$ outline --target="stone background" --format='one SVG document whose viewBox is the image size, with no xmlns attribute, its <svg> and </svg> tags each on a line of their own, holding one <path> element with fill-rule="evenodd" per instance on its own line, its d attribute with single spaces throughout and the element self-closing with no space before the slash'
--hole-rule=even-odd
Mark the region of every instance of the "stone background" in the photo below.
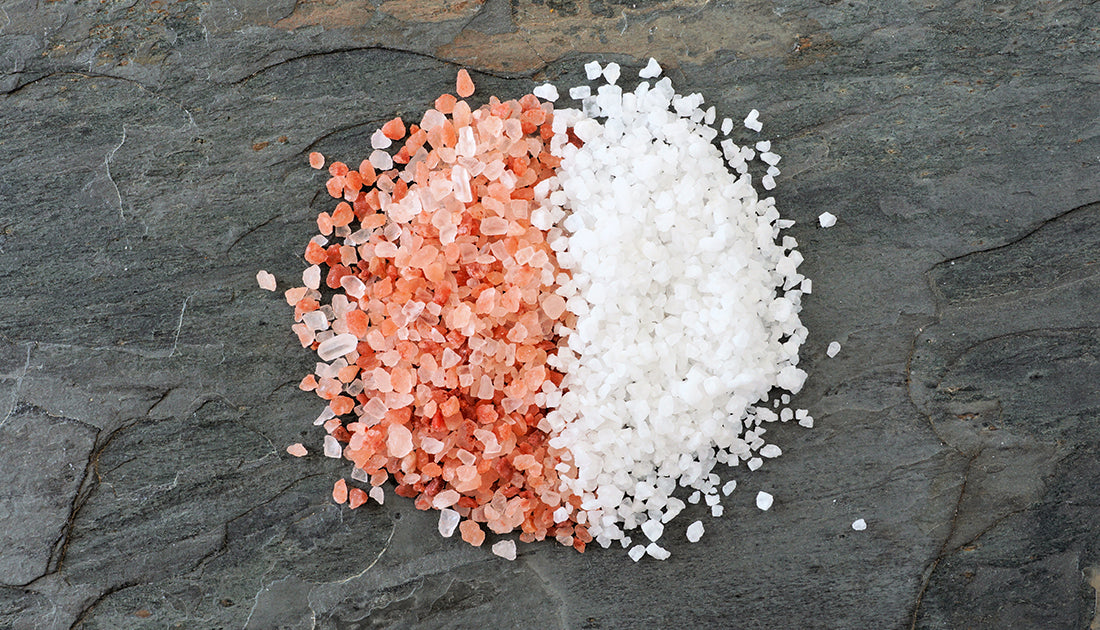
<svg viewBox="0 0 1100 630">
<path fill-rule="evenodd" d="M 1100 11 L 1089 0 L 871 2 L 866 0 L 627 1 L 617 0 L 1 0 L 0 5 L 0 460 L 0 628 L 652 628 L 1100 628 L 1100 308 Z M 482 95 L 519 96 L 544 79 L 570 85 L 590 58 L 619 61 L 631 77 L 653 54 L 683 93 L 700 90 L 722 115 L 740 119 L 755 106 L 784 163 L 776 195 L 816 289 L 801 315 L 812 333 L 802 358 L 812 377 L 796 402 L 816 415 L 818 428 L 775 427 L 784 457 L 741 481 L 719 521 L 693 507 L 669 529 L 670 561 L 632 563 L 622 551 L 593 549 L 583 555 L 550 543 L 523 546 L 514 564 L 435 533 L 435 517 L 400 499 L 350 512 L 325 500 L 341 466 L 318 455 L 296 461 L 283 448 L 299 440 L 318 450 L 317 399 L 294 387 L 312 363 L 290 333 L 288 310 L 280 297 L 257 289 L 254 276 L 261 267 L 291 281 L 317 211 L 328 207 L 321 174 L 306 168 L 307 152 L 358 160 L 372 130 L 395 114 L 416 116 L 452 85 L 458 66 L 469 67 Z M 681 529 L 701 516 L 708 530 L 701 544 L 687 544 Z M 767 514 L 752 506 L 758 488 L 777 495 Z M 827 209 L 840 217 L 835 228 L 816 229 L 815 217 Z M 823 353 L 834 338 L 844 345 L 834 360 Z M 864 533 L 849 528 L 861 516 L 870 524 Z"/>
</svg>

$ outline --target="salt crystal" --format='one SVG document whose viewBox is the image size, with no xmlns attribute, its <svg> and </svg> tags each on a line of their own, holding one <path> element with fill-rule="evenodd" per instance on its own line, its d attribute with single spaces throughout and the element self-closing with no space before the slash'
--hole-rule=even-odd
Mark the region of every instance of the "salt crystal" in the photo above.
<svg viewBox="0 0 1100 630">
<path fill-rule="evenodd" d="M 836 216 L 828 212 L 823 212 L 819 217 L 819 223 L 821 227 L 826 228 L 832 227 L 836 222 L 837 219 Z"/>
<path fill-rule="evenodd" d="M 492 553 L 507 560 L 512 561 L 516 559 L 516 546 L 514 540 L 503 540 L 493 544 L 491 548 Z"/>
<path fill-rule="evenodd" d="M 304 285 L 308 288 L 313 290 L 319 289 L 321 272 L 319 265 L 312 265 L 304 270 L 302 276 Z"/>
<path fill-rule="evenodd" d="M 438 530 L 441 535 L 446 538 L 451 537 L 461 521 L 461 517 L 458 512 L 448 508 L 440 510 L 438 526 Z"/>
<path fill-rule="evenodd" d="M 634 562 L 638 562 L 646 553 L 646 547 L 640 544 L 634 546 L 628 551 L 628 555 Z"/>
<path fill-rule="evenodd" d="M 393 423 L 389 425 L 387 440 L 387 449 L 390 456 L 399 458 L 409 454 L 413 450 L 412 435 L 408 428 L 401 424 Z"/>
<path fill-rule="evenodd" d="M 570 97 L 576 100 L 579 100 L 587 98 L 591 95 L 591 88 L 587 85 L 575 86 L 577 87 L 570 88 L 569 93 Z"/>
<path fill-rule="evenodd" d="M 611 85 L 615 85 L 615 82 L 619 80 L 619 76 L 620 72 L 618 64 L 613 61 L 606 65 L 603 70 L 603 78 L 607 80 Z"/>
<path fill-rule="evenodd" d="M 652 557 L 658 560 L 666 560 L 671 554 L 667 550 L 661 547 L 654 542 L 651 542 L 644 550 Z"/>
<path fill-rule="evenodd" d="M 754 471 L 758 469 L 762 466 L 763 462 L 761 458 L 757 457 L 753 457 L 747 461 L 747 466 L 750 471 Z"/>
<path fill-rule="evenodd" d="M 662 73 L 662 69 L 658 62 L 653 58 L 651 57 L 646 65 L 639 73 L 639 77 L 648 79 L 657 77 Z"/>
<path fill-rule="evenodd" d="M 725 508 L 721 505 L 716 505 L 711 507 L 711 516 L 717 518 L 722 516 Z"/>
<path fill-rule="evenodd" d="M 532 90 L 532 94 L 544 100 L 554 102 L 560 97 L 556 86 L 550 83 L 546 83 L 536 87 Z"/>
<path fill-rule="evenodd" d="M 269 291 L 276 291 L 276 281 L 275 276 L 264 270 L 260 270 L 256 276 L 259 287 Z"/>
<path fill-rule="evenodd" d="M 704 533 L 704 527 L 701 521 L 697 520 L 690 525 L 689 525 L 686 531 L 686 536 L 689 541 L 690 542 L 694 543 L 699 541 Z"/>
<path fill-rule="evenodd" d="M 386 149 L 392 145 L 392 140 L 385 135 L 381 129 L 379 129 L 372 134 L 370 142 L 372 149 Z"/>
<path fill-rule="evenodd" d="M 765 491 L 759 491 L 756 500 L 756 504 L 759 509 L 765 511 L 769 510 L 773 503 L 773 496 Z"/>
<path fill-rule="evenodd" d="M 758 122 L 759 111 L 755 109 L 752 109 L 744 121 L 745 127 L 757 132 L 762 131 L 762 123 Z"/>
<path fill-rule="evenodd" d="M 601 75 L 602 71 L 601 65 L 595 60 L 594 60 L 584 65 L 584 69 L 588 80 L 594 80 Z"/>
<path fill-rule="evenodd" d="M 334 336 L 321 342 L 317 349 L 317 354 L 322 361 L 330 361 L 336 358 L 347 354 L 355 350 L 359 341 L 356 336 L 348 333 L 342 333 Z"/>
<path fill-rule="evenodd" d="M 663 533 L 664 528 L 660 521 L 654 520 L 651 519 L 642 524 L 641 528 L 643 532 L 649 540 L 654 541 L 658 540 Z"/>
<path fill-rule="evenodd" d="M 731 480 L 722 486 L 722 494 L 725 496 L 729 496 L 735 489 L 737 484 L 736 480 Z"/>
<path fill-rule="evenodd" d="M 287 447 L 286 451 L 291 455 L 295 457 L 301 457 L 306 456 L 308 452 L 306 448 L 300 443 L 294 443 Z"/>
<path fill-rule="evenodd" d="M 827 356 L 831 358 L 835 357 L 841 349 L 841 345 L 835 341 L 829 342 L 826 352 Z"/>
<path fill-rule="evenodd" d="M 851 526 L 853 530 L 858 531 L 864 531 L 867 527 L 867 522 L 861 518 L 854 521 Z"/>
<path fill-rule="evenodd" d="M 781 448 L 773 444 L 768 444 L 761 448 L 759 453 L 764 457 L 769 458 L 773 458 L 777 457 L 782 454 Z"/>
<path fill-rule="evenodd" d="M 728 135 L 732 131 L 734 122 L 728 118 L 723 118 L 721 125 L 721 133 L 724 135 Z"/>
<path fill-rule="evenodd" d="M 368 494 L 370 498 L 374 500 L 380 504 L 384 504 L 384 492 L 382 486 L 375 486 L 370 490 Z"/>
<path fill-rule="evenodd" d="M 323 450 L 325 457 L 338 459 L 342 457 L 343 449 L 339 441 L 334 437 L 330 435 L 325 435 L 323 444 L 324 446 Z"/>
</svg>

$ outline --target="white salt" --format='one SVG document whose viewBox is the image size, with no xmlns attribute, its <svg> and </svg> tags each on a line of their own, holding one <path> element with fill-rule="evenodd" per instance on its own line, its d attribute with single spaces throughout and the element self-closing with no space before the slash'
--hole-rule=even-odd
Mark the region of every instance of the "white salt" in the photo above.
<svg viewBox="0 0 1100 630">
<path fill-rule="evenodd" d="M 758 119 L 759 115 L 759 111 L 755 109 L 752 109 L 744 120 L 745 127 L 757 132 L 762 131 L 762 123 L 760 123 Z"/>
<path fill-rule="evenodd" d="M 317 351 L 319 357 L 323 361 L 329 361 L 345 355 L 355 350 L 358 343 L 358 337 L 349 333 L 342 333 L 334 336 L 321 342 L 318 346 Z"/>
<path fill-rule="evenodd" d="M 370 142 L 372 149 L 384 149 L 389 148 L 392 144 L 391 139 L 386 136 L 380 128 L 372 134 Z"/>
<path fill-rule="evenodd" d="M 256 278 L 260 288 L 270 291 L 276 291 L 276 281 L 275 276 L 264 270 L 260 270 L 257 274 Z"/>
<path fill-rule="evenodd" d="M 645 549 L 650 556 L 658 560 L 665 560 L 672 554 L 654 542 L 651 542 Z"/>
<path fill-rule="evenodd" d="M 861 518 L 854 521 L 851 526 L 853 530 L 858 531 L 864 531 L 867 527 L 867 522 Z"/>
<path fill-rule="evenodd" d="M 588 80 L 594 80 L 601 75 L 602 71 L 601 65 L 595 60 L 594 60 L 584 65 L 584 69 Z"/>
<path fill-rule="evenodd" d="M 724 496 L 729 496 L 735 489 L 737 484 L 736 480 L 730 480 L 722 486 L 722 492 Z"/>
<path fill-rule="evenodd" d="M 557 87 L 550 83 L 546 83 L 536 87 L 532 91 L 533 95 L 547 101 L 555 101 L 558 99 L 559 95 Z"/>
<path fill-rule="evenodd" d="M 438 526 L 438 530 L 441 535 L 448 538 L 452 536 L 460 521 L 461 517 L 457 511 L 447 508 L 440 510 Z"/>
<path fill-rule="evenodd" d="M 368 496 L 375 501 L 380 504 L 384 504 L 384 489 L 380 486 L 375 486 L 368 492 Z"/>
<path fill-rule="evenodd" d="M 602 73 L 605 80 L 610 84 L 614 85 L 617 81 L 621 74 L 620 65 L 612 61 L 605 66 Z"/>
<path fill-rule="evenodd" d="M 760 455 L 767 458 L 773 458 L 777 457 L 782 454 L 781 448 L 773 444 L 768 444 L 760 449 Z"/>
<path fill-rule="evenodd" d="M 686 536 L 690 542 L 694 543 L 699 541 L 704 533 L 704 527 L 701 521 L 697 520 L 687 527 Z"/>
<path fill-rule="evenodd" d="M 650 541 L 657 541 L 663 533 L 664 527 L 660 521 L 651 519 L 642 524 L 641 528 L 643 532 Z"/>
<path fill-rule="evenodd" d="M 728 135 L 732 131 L 734 122 L 728 118 L 724 118 L 721 124 L 721 133 L 724 135 Z"/>
<path fill-rule="evenodd" d="M 827 356 L 831 358 L 837 355 L 841 349 L 841 344 L 835 341 L 829 343 L 826 352 Z"/>
<path fill-rule="evenodd" d="M 769 510 L 773 503 L 773 496 L 765 491 L 759 491 L 756 500 L 756 504 L 759 509 L 765 511 Z"/>
<path fill-rule="evenodd" d="M 324 454 L 326 457 L 338 459 L 342 457 L 343 449 L 339 441 L 334 437 L 330 435 L 325 435 L 323 444 Z"/>
<path fill-rule="evenodd" d="M 819 223 L 821 227 L 826 228 L 832 227 L 836 222 L 837 219 L 836 216 L 828 212 L 823 212 L 819 217 Z"/>
<path fill-rule="evenodd" d="M 646 546 L 640 545 L 636 545 L 629 550 L 628 555 L 634 562 L 638 562 L 646 553 Z"/>
<path fill-rule="evenodd" d="M 639 78 L 654 78 L 660 75 L 662 71 L 661 67 L 655 59 L 651 57 L 646 65 L 639 73 Z"/>
<path fill-rule="evenodd" d="M 493 544 L 491 548 L 492 553 L 507 560 L 512 561 L 516 559 L 516 546 L 514 540 L 504 540 Z"/>
</svg>

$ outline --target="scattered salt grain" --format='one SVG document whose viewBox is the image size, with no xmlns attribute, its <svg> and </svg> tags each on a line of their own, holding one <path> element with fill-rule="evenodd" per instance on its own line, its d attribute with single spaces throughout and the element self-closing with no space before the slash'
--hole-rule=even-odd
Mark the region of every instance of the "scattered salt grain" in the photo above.
<svg viewBox="0 0 1100 630">
<path fill-rule="evenodd" d="M 822 228 L 827 228 L 831 227 L 835 224 L 837 219 L 836 216 L 828 212 L 823 212 L 819 217 L 819 223 Z"/>
<path fill-rule="evenodd" d="M 826 352 L 827 356 L 831 358 L 835 357 L 841 349 L 841 344 L 835 341 L 829 342 Z"/>
<path fill-rule="evenodd" d="M 515 542 L 512 540 L 504 540 L 493 544 L 491 548 L 492 553 L 507 560 L 511 561 L 515 560 L 517 553 Z"/>
<path fill-rule="evenodd" d="M 757 457 L 753 457 L 748 460 L 747 465 L 750 471 L 754 471 L 758 469 L 762 466 L 763 462 L 761 458 Z"/>
<path fill-rule="evenodd" d="M 610 84 L 614 85 L 620 77 L 621 72 L 619 64 L 612 62 L 606 65 L 602 73 L 605 80 Z"/>
<path fill-rule="evenodd" d="M 760 453 L 763 457 L 770 458 L 774 458 L 780 456 L 782 453 L 781 448 L 773 444 L 768 444 L 760 449 Z"/>
<path fill-rule="evenodd" d="M 584 69 L 588 80 L 594 80 L 600 76 L 602 72 L 602 68 L 598 61 L 594 60 L 584 65 Z"/>
<path fill-rule="evenodd" d="M 732 120 L 728 118 L 723 118 L 721 125 L 721 131 L 722 135 L 729 135 L 733 128 L 734 124 Z"/>
<path fill-rule="evenodd" d="M 384 504 L 384 489 L 380 486 L 374 486 L 368 493 L 370 498 L 374 500 L 379 504 Z"/>
<path fill-rule="evenodd" d="M 646 65 L 639 73 L 639 77 L 646 79 L 658 77 L 661 73 L 662 69 L 656 59 L 651 57 Z"/>
<path fill-rule="evenodd" d="M 658 560 L 664 560 L 671 556 L 670 552 L 660 546 L 656 542 L 651 542 L 645 549 L 650 556 Z"/>
<path fill-rule="evenodd" d="M 736 480 L 730 480 L 722 486 L 722 494 L 725 496 L 729 496 L 735 489 L 737 484 Z"/>
<path fill-rule="evenodd" d="M 689 525 L 686 531 L 686 536 L 689 541 L 690 542 L 694 543 L 699 541 L 704 533 L 704 527 L 702 521 L 697 520 L 690 525 Z"/>
<path fill-rule="evenodd" d="M 324 456 L 330 458 L 341 458 L 343 450 L 341 444 L 332 435 L 326 435 L 324 438 Z"/>
<path fill-rule="evenodd" d="M 634 546 L 628 551 L 628 555 L 634 562 L 638 562 L 646 553 L 646 547 L 640 544 Z"/>
<path fill-rule="evenodd" d="M 762 130 L 762 123 L 760 123 L 758 119 L 759 115 L 759 111 L 755 109 L 752 109 L 744 120 L 745 127 L 754 131 L 759 132 Z"/>
<path fill-rule="evenodd" d="M 458 526 L 461 519 L 460 515 L 457 511 L 447 508 L 445 508 L 440 511 L 438 526 L 438 530 L 441 535 L 446 538 L 451 537 Z"/>
<path fill-rule="evenodd" d="M 759 509 L 765 511 L 769 510 L 773 503 L 773 496 L 765 491 L 759 491 L 756 500 L 756 504 Z"/>
<path fill-rule="evenodd" d="M 853 530 L 858 531 L 864 531 L 867 527 L 867 522 L 861 518 L 854 521 L 851 526 Z"/>
<path fill-rule="evenodd" d="M 257 274 L 256 278 L 260 288 L 270 291 L 276 291 L 276 281 L 275 276 L 264 270 L 260 270 Z"/>
<path fill-rule="evenodd" d="M 725 508 L 721 505 L 716 505 L 711 507 L 711 513 L 712 517 L 717 518 L 722 516 Z"/>
<path fill-rule="evenodd" d="M 295 457 L 304 457 L 308 452 L 306 448 L 300 443 L 294 443 L 287 447 L 286 452 Z"/>
<path fill-rule="evenodd" d="M 544 100 L 552 102 L 556 101 L 560 97 L 556 86 L 550 83 L 546 83 L 536 87 L 532 90 L 532 94 Z"/>
<path fill-rule="evenodd" d="M 650 541 L 657 541 L 663 533 L 664 527 L 659 520 L 652 519 L 645 522 L 641 527 L 643 532 Z"/>
</svg>

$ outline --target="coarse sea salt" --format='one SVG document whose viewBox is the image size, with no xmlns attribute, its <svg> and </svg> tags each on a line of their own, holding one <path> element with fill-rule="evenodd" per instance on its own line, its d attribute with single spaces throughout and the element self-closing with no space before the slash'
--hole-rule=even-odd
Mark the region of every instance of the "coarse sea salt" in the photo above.
<svg viewBox="0 0 1100 630">
<path fill-rule="evenodd" d="M 827 356 L 831 358 L 835 357 L 841 350 L 841 343 L 832 340 L 829 344 L 826 350 Z"/>
<path fill-rule="evenodd" d="M 756 498 L 756 504 L 759 509 L 765 511 L 769 510 L 773 503 L 773 495 L 763 491 L 759 491 Z"/>
<path fill-rule="evenodd" d="M 854 521 L 851 526 L 853 530 L 858 531 L 864 531 L 867 527 L 867 522 L 861 518 Z"/>
<path fill-rule="evenodd" d="M 697 520 L 687 527 L 686 536 L 689 541 L 690 542 L 694 543 L 699 541 L 704 533 L 704 526 L 702 522 Z"/>
<path fill-rule="evenodd" d="M 819 223 L 822 228 L 827 228 L 831 227 L 836 224 L 837 217 L 831 213 L 826 211 L 819 215 Z"/>
</svg>

